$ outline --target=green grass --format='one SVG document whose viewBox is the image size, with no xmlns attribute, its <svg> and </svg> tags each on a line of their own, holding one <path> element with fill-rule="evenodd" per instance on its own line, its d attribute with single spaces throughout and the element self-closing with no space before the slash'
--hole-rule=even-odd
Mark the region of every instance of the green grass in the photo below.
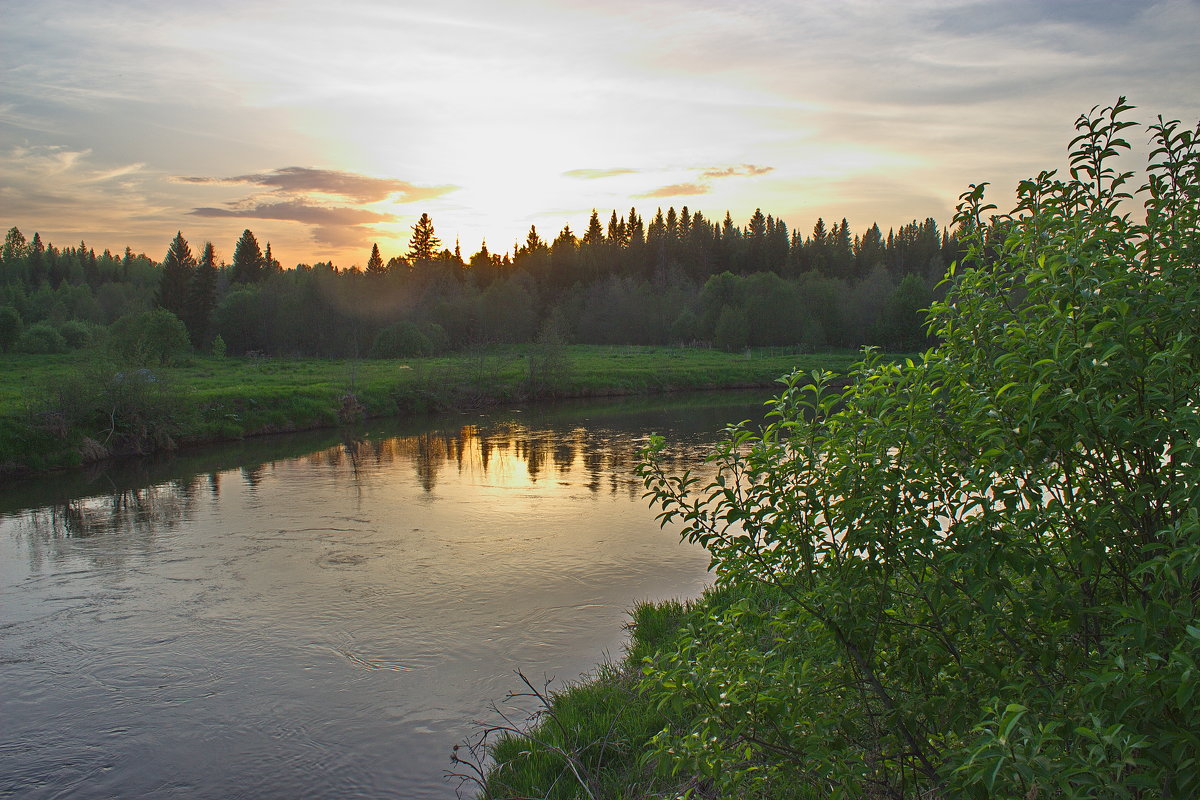
<svg viewBox="0 0 1200 800">
<path fill-rule="evenodd" d="M 706 389 L 771 386 L 778 377 L 795 369 L 845 372 L 857 358 L 857 352 L 802 354 L 782 347 L 734 353 L 694 348 L 575 345 L 565 348 L 559 359 L 560 368 L 535 388 L 529 381 L 531 361 L 540 355 L 535 346 L 498 347 L 447 356 L 401 360 L 334 360 L 302 358 L 219 358 L 194 356 L 181 365 L 151 368 L 157 381 L 172 392 L 173 410 L 163 426 L 171 442 L 181 445 L 235 439 L 256 434 L 335 426 L 358 413 L 378 417 L 521 402 L 543 398 L 598 397 Z M 76 465 L 86 458 L 85 438 L 107 441 L 109 409 L 91 408 L 90 417 L 67 430 L 48 431 L 45 419 L 35 420 L 31 412 L 55 407 L 47 403 L 48 389 L 80 378 L 104 383 L 123 368 L 94 351 L 52 356 L 0 354 L 0 471 L 18 472 Z M 135 450 L 143 452 L 147 445 L 144 437 Z"/>
<path fill-rule="evenodd" d="M 594 797 L 639 799 L 666 795 L 679 785 L 679 778 L 663 774 L 643 758 L 649 740 L 671 722 L 668 716 L 637 692 L 642 662 L 675 636 L 689 608 L 675 600 L 657 604 L 644 603 L 635 607 L 626 657 L 618 664 L 603 664 L 593 676 L 547 696 L 548 703 L 531 727 L 516 726 L 495 739 L 486 750 L 492 759 L 481 797 L 535 797 L 553 800 Z"/>
</svg>

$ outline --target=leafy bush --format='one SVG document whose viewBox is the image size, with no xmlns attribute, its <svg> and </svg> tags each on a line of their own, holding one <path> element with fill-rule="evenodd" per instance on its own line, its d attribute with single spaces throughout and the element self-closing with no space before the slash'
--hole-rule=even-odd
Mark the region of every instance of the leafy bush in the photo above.
<svg viewBox="0 0 1200 800">
<path fill-rule="evenodd" d="M 69 349 L 80 349 L 92 344 L 96 335 L 96 327 L 80 320 L 68 320 L 58 326 L 58 330 Z"/>
<path fill-rule="evenodd" d="M 415 323 L 405 320 L 381 330 L 375 339 L 370 352 L 370 357 L 391 359 L 417 357 L 430 355 L 433 351 L 433 344 Z"/>
<path fill-rule="evenodd" d="M 69 348 L 65 339 L 56 327 L 49 322 L 43 321 L 34 324 L 22 331 L 16 342 L 14 349 L 19 352 L 31 354 L 54 354 L 67 352 Z"/>
<path fill-rule="evenodd" d="M 1017 207 L 1007 216 L 987 217 L 983 185 L 964 193 L 957 218 L 968 251 L 945 300 L 930 311 L 930 326 L 942 343 L 915 362 L 892 366 L 867 356 L 846 389 L 831 390 L 828 375 L 790 376 L 762 432 L 736 427 L 714 457 L 722 471 L 710 485 L 666 473 L 657 459 L 664 443 L 654 440 L 641 471 L 665 521 L 682 520 L 686 537 L 709 548 L 725 601 L 692 616 L 681 637 L 648 663 L 645 687 L 661 706 L 687 710 L 691 720 L 660 732 L 654 753 L 673 770 L 704 777 L 721 796 L 1063 798 L 1200 796 L 1200 511 L 1196 499 L 1200 480 L 1200 214 L 1200 134 L 1161 119 L 1149 127 L 1155 145 L 1143 187 L 1145 224 L 1123 213 L 1133 176 L 1112 165 L 1126 144 L 1123 102 L 1079 119 L 1066 179 L 1047 171 L 1019 185 Z"/>
<path fill-rule="evenodd" d="M 714 336 L 714 343 L 719 349 L 734 352 L 744 349 L 750 342 L 750 321 L 747 313 L 743 308 L 726 307 L 721 312 L 715 327 Z"/>
<path fill-rule="evenodd" d="M 181 422 L 189 407 L 183 394 L 161 375 L 145 368 L 113 372 L 106 365 L 94 365 L 83 371 L 59 376 L 33 388 L 31 407 L 35 426 L 68 441 L 92 439 L 93 456 L 109 453 L 146 453 L 172 447 Z"/>
<path fill-rule="evenodd" d="M 22 331 L 22 319 L 17 309 L 10 305 L 0 306 L 0 352 L 7 352 L 17 341 Z"/>
<path fill-rule="evenodd" d="M 156 309 L 150 311 L 128 314 L 115 321 L 109 329 L 108 346 L 118 358 L 132 365 L 170 365 L 190 351 L 190 342 L 184 322 L 166 309 Z"/>
</svg>

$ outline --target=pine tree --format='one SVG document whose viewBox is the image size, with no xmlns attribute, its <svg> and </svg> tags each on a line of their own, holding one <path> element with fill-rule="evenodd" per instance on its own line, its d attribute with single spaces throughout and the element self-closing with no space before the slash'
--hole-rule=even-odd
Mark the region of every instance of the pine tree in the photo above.
<svg viewBox="0 0 1200 800">
<path fill-rule="evenodd" d="M 645 229 L 643 220 L 637 213 L 635 208 L 631 207 L 627 220 L 628 243 L 631 248 L 639 248 L 645 244 Z"/>
<path fill-rule="evenodd" d="M 532 254 L 538 251 L 546 249 L 546 245 L 537 232 L 535 226 L 531 225 L 524 248 L 526 253 Z"/>
<path fill-rule="evenodd" d="M 35 233 L 27 251 L 29 270 L 29 286 L 35 287 L 44 281 L 46 272 L 45 257 L 45 247 L 38 232 Z"/>
<path fill-rule="evenodd" d="M 178 231 L 167 252 L 162 265 L 162 271 L 156 300 L 159 306 L 181 318 L 185 315 L 188 289 L 196 265 L 196 261 L 185 238 Z"/>
<path fill-rule="evenodd" d="M 198 348 L 207 347 L 210 336 L 211 317 L 216 305 L 216 298 L 218 273 L 216 264 L 215 249 L 211 242 L 206 242 L 189 286 L 187 304 L 183 318 L 188 328 L 193 345 Z"/>
<path fill-rule="evenodd" d="M 412 228 L 413 232 L 409 245 L 408 259 L 412 262 L 423 261 L 432 261 L 436 257 L 441 244 L 435 233 L 433 224 L 427 213 L 423 213 L 416 224 Z"/>
<path fill-rule="evenodd" d="M 593 209 L 587 229 L 582 240 L 584 245 L 596 245 L 601 244 L 604 240 L 604 234 L 602 226 L 599 219 L 597 211 Z"/>
<path fill-rule="evenodd" d="M 379 276 L 385 274 L 387 270 L 384 265 L 377 243 L 373 243 L 372 250 L 366 268 L 366 274 Z"/>
<path fill-rule="evenodd" d="M 232 268 L 231 280 L 236 283 L 248 283 L 261 281 L 264 277 L 265 259 L 255 236 L 249 229 L 245 229 L 235 246 Z"/>
</svg>

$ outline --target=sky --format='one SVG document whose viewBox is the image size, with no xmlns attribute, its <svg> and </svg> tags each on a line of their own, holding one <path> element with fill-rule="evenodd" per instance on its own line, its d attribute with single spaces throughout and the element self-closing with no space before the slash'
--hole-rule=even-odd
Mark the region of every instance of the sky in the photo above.
<svg viewBox="0 0 1200 800">
<path fill-rule="evenodd" d="M 242 230 L 249 227 L 285 266 L 331 260 L 339 266 L 364 265 L 375 242 L 386 258 L 403 254 L 418 216 L 428 212 L 445 247 L 505 252 L 534 225 L 549 240 L 566 225 L 581 234 L 594 207 L 602 216 L 684 207 L 743 225 L 757 207 L 808 233 L 817 219 L 848 219 L 854 232 L 933 217 L 945 225 L 968 184 L 989 181 L 1001 206 L 1018 180 L 1063 165 L 1077 115 L 1127 95 L 1138 119 L 1200 119 L 1200 0 L 738 0 L 446 0 L 418 3 L 407 0 L 204 0 L 0 0 L 0 224 L 56 244 L 139 251 L 160 260 L 178 230 L 197 250 L 209 239 L 227 261 Z"/>
</svg>

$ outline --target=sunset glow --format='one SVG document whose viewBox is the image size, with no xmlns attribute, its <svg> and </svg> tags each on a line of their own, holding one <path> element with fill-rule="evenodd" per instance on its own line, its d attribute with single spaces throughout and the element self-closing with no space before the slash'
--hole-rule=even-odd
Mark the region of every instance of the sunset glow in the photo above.
<svg viewBox="0 0 1200 800">
<path fill-rule="evenodd" d="M 486 239 L 492 251 L 506 251 L 534 225 L 549 240 L 566 224 L 580 232 L 590 213 L 687 206 L 720 220 L 728 209 L 740 225 L 759 207 L 806 231 L 819 216 L 886 228 L 931 216 L 945 223 L 966 184 L 987 180 L 1004 187 L 1048 164 L 1061 164 L 1064 135 L 1079 112 L 1125 95 L 1148 113 L 1194 120 L 1200 107 L 1200 66 L 1194 54 L 1200 7 L 1196 1 L 987 3 L 970 0 L 722 3 L 457 0 L 437 5 L 362 0 L 286 3 L 79 2 L 50 0 L 36 4 L 7 4 L 0 40 L 0 200 L 5 224 L 56 243 L 141 251 L 159 260 L 177 229 L 195 243 L 211 238 L 226 261 L 242 228 L 251 227 L 285 265 L 331 259 L 340 266 L 363 265 L 374 241 L 386 257 L 403 254 L 415 218 L 429 212 L 445 247 L 459 240 L 467 257 Z"/>
</svg>

